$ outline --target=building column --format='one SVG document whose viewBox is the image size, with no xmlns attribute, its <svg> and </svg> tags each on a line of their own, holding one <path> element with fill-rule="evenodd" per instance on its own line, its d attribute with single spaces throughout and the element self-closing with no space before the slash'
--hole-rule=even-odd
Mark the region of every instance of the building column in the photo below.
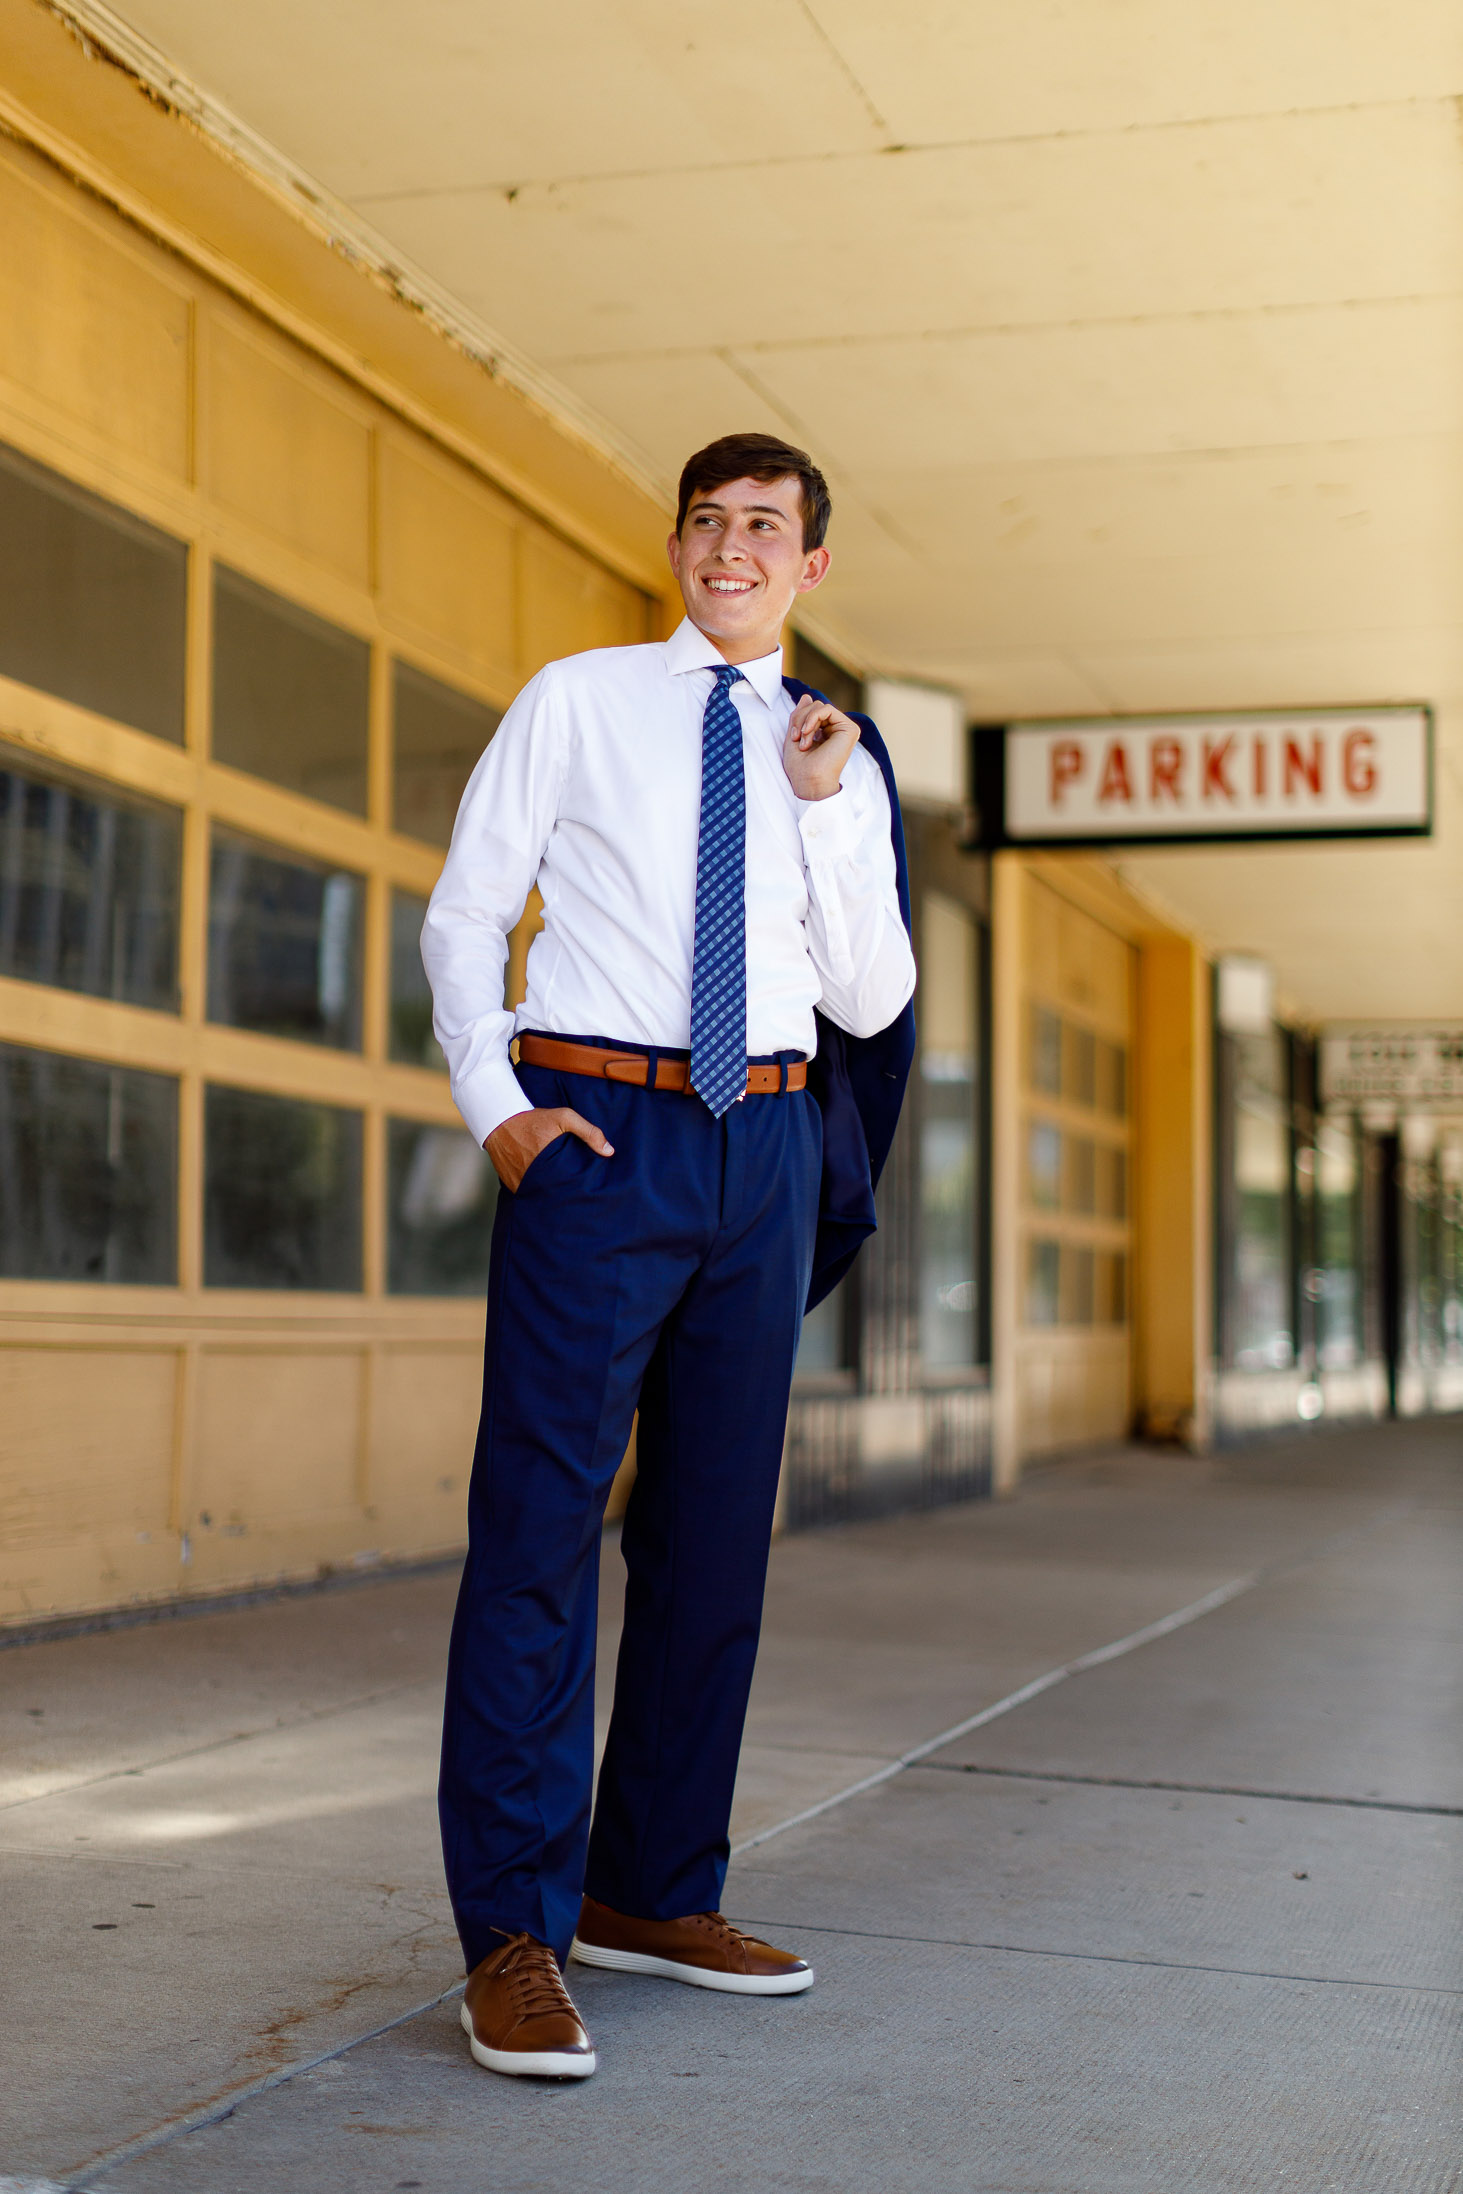
<svg viewBox="0 0 1463 2194">
<path fill-rule="evenodd" d="M 1013 1492 L 1020 1475 L 1017 1346 L 1021 1312 L 1021 1174 L 1020 1147 L 1022 1056 L 1024 866 L 1020 854 L 998 851 L 991 862 L 991 1215 L 991 1305 L 992 1489 L 997 1495 Z"/>
<path fill-rule="evenodd" d="M 1213 1277 L 1211 978 L 1209 965 L 1192 941 L 1170 934 L 1140 940 L 1135 1071 L 1133 1360 L 1136 1428 L 1150 1438 L 1177 1440 L 1199 1453 L 1210 1444 Z"/>
</svg>

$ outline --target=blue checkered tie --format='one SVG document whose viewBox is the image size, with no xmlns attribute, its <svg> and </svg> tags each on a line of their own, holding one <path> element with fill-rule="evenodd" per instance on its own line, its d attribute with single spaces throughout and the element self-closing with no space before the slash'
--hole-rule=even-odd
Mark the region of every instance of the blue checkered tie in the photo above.
<svg viewBox="0 0 1463 2194">
<path fill-rule="evenodd" d="M 745 800 L 741 722 L 729 690 L 743 675 L 734 665 L 718 668 L 703 719 L 702 779 L 692 973 L 690 1082 L 715 1117 L 720 1118 L 746 1089 L 745 827 Z"/>
</svg>

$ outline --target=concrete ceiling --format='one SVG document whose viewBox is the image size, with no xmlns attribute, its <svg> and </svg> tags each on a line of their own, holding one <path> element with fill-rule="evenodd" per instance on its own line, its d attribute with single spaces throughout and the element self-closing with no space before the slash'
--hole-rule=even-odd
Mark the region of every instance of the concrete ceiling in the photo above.
<svg viewBox="0 0 1463 2194">
<path fill-rule="evenodd" d="M 1447 0 L 1026 0 L 752 0 L 718 11 L 683 0 L 416 0 L 123 0 L 127 22 L 604 422 L 608 436 L 666 484 L 698 441 L 747 425 L 794 435 L 820 455 L 835 486 L 835 572 L 819 601 L 823 634 L 861 665 L 957 685 L 978 717 L 1429 699 L 1440 706 L 1439 838 L 1430 845 L 1143 852 L 1121 867 L 1217 945 L 1267 953 L 1294 1008 L 1311 1015 L 1463 1013 L 1463 14 Z"/>
</svg>

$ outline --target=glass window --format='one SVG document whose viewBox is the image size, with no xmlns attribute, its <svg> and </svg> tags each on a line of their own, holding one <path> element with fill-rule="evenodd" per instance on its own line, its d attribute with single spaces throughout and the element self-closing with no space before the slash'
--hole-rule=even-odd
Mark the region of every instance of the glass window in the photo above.
<svg viewBox="0 0 1463 2194">
<path fill-rule="evenodd" d="M 181 827 L 177 812 L 71 776 L 43 774 L 0 750 L 0 974 L 162 1010 L 177 1010 L 176 969 Z"/>
<path fill-rule="evenodd" d="M 803 1318 L 795 1369 L 800 1374 L 833 1372 L 846 1368 L 848 1360 L 847 1324 L 847 1301 L 844 1284 L 840 1284 L 833 1292 Z"/>
<path fill-rule="evenodd" d="M 446 1071 L 446 1060 L 432 1032 L 432 997 L 420 951 L 420 938 L 428 900 L 402 891 L 393 891 L 391 901 L 391 939 L 389 1055 L 393 1061 Z"/>
<path fill-rule="evenodd" d="M 1026 1304 L 1026 1323 L 1035 1326 L 1053 1326 L 1059 1323 L 1061 1250 L 1057 1241 L 1034 1239 L 1028 1245 Z"/>
<path fill-rule="evenodd" d="M 393 665 L 394 744 L 393 823 L 396 830 L 444 847 L 449 843 L 457 809 L 468 778 L 501 721 L 502 713 L 399 660 Z"/>
<path fill-rule="evenodd" d="M 1062 1249 L 1062 1323 L 1087 1326 L 1094 1321 L 1096 1294 L 1095 1253 L 1091 1247 L 1067 1244 Z"/>
<path fill-rule="evenodd" d="M 1028 1190 L 1030 1202 L 1038 1208 L 1056 1211 L 1062 1207 L 1062 1138 L 1060 1130 L 1049 1122 L 1031 1121 L 1028 1131 Z"/>
<path fill-rule="evenodd" d="M 1097 1094 L 1096 1070 L 1096 1039 L 1090 1031 L 1067 1024 L 1064 1029 L 1065 1053 L 1063 1068 L 1064 1092 L 1069 1101 L 1086 1106 L 1095 1106 Z"/>
<path fill-rule="evenodd" d="M 1096 1044 L 1097 1102 L 1102 1109 L 1117 1118 L 1125 1118 L 1127 1111 L 1127 1053 L 1124 1047 L 1099 1038 Z"/>
<path fill-rule="evenodd" d="M 847 714 L 862 711 L 864 707 L 864 691 L 862 681 L 801 634 L 793 634 L 793 672 L 798 679 L 821 693 L 839 709 Z"/>
<path fill-rule="evenodd" d="M 1319 1123 L 1316 1140 L 1315 1208 L 1316 1263 L 1307 1290 L 1315 1304 L 1317 1362 L 1322 1369 L 1346 1369 L 1362 1360 L 1360 1261 L 1360 1170 L 1357 1123 L 1349 1116 L 1328 1115 Z"/>
<path fill-rule="evenodd" d="M 487 1156 L 464 1129 L 395 1119 L 388 1122 L 389 1226 L 388 1287 L 395 1294 L 455 1296 L 486 1294 L 491 1230 L 497 1195 L 497 1177 Z"/>
<path fill-rule="evenodd" d="M 1062 1091 L 1062 1025 L 1060 1016 L 1043 1007 L 1037 1006 L 1032 1009 L 1031 1024 L 1030 1082 L 1033 1089 L 1058 1098 Z"/>
<path fill-rule="evenodd" d="M 362 816 L 366 811 L 369 667 L 368 643 L 221 565 L 214 568 L 213 749 L 215 759 L 286 788 Z"/>
<path fill-rule="evenodd" d="M 1294 1360 L 1291 1302 L 1291 1143 L 1285 1042 L 1279 1030 L 1226 1038 L 1233 1045 L 1234 1119 L 1233 1361 L 1241 1369 L 1288 1369 Z"/>
<path fill-rule="evenodd" d="M 1451 1133 L 1444 1138 L 1439 1151 L 1439 1175 L 1443 1239 L 1441 1312 L 1444 1358 L 1449 1363 L 1463 1362 L 1463 1139 Z"/>
<path fill-rule="evenodd" d="M 975 918 L 957 902 L 931 892 L 923 899 L 921 924 L 920 1105 L 920 1348 L 926 1366 L 949 1367 L 974 1364 L 977 1350 L 977 1118 L 976 1114 L 978 941 Z"/>
<path fill-rule="evenodd" d="M 1100 1143 L 1096 1148 L 1096 1210 L 1100 1216 L 1122 1221 L 1127 1215 L 1127 1153 L 1122 1148 Z"/>
<path fill-rule="evenodd" d="M 176 744 L 184 738 L 187 545 L 9 448 L 0 447 L 0 674 Z"/>
<path fill-rule="evenodd" d="M 1096 1210 L 1096 1149 L 1089 1138 L 1072 1136 L 1067 1139 L 1068 1170 L 1067 1208 L 1074 1213 L 1089 1215 Z"/>
<path fill-rule="evenodd" d="M 361 1185 L 362 1167 L 362 1117 L 360 1112 L 238 1088 L 209 1086 L 205 1096 L 205 1284 L 214 1287 L 358 1292 L 362 1285 Z"/>
<path fill-rule="evenodd" d="M 1126 1318 L 1126 1257 L 1122 1253 L 1102 1251 L 1097 1253 L 1095 1269 L 1096 1297 L 1095 1318 L 1099 1324 L 1123 1324 Z"/>
<path fill-rule="evenodd" d="M 272 1035 L 353 1049 L 361 1046 L 361 949 L 364 884 L 360 876 L 319 866 L 217 827 L 211 847 L 208 977 L 208 1019 Z"/>
<path fill-rule="evenodd" d="M 0 1275 L 9 1278 L 157 1285 L 176 1284 L 177 1085 L 174 1078 L 17 1046 L 0 1045 Z"/>
</svg>

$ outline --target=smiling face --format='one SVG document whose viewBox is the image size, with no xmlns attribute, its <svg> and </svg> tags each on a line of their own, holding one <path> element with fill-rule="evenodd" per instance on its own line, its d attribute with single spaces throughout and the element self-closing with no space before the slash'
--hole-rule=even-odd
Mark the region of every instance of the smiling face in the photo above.
<svg viewBox="0 0 1463 2194">
<path fill-rule="evenodd" d="M 679 581 L 688 616 L 730 663 L 751 661 L 773 652 L 779 644 L 783 625 L 796 596 L 817 586 L 829 568 L 827 548 L 804 549 L 801 486 L 795 475 L 770 482 L 741 479 L 699 492 L 691 499 L 681 534 L 668 540 L 668 557 Z"/>
</svg>

